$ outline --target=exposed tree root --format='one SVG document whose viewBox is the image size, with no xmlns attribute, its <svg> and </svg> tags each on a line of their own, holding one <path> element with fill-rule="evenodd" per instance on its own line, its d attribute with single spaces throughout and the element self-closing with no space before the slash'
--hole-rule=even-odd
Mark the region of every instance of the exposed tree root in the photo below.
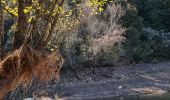
<svg viewBox="0 0 170 100">
<path fill-rule="evenodd" d="M 32 49 L 29 45 L 22 45 L 20 48 L 14 51 L 6 56 L 5 59 L 0 62 L 0 99 L 4 97 L 4 95 L 8 93 L 9 91 L 13 90 L 20 85 L 27 86 L 32 79 L 34 77 L 41 81 L 47 82 L 53 78 L 55 77 L 59 80 L 60 76 L 59 72 L 64 61 L 58 51 L 54 52 L 50 54 L 49 53 L 38 50 L 36 50 Z"/>
</svg>

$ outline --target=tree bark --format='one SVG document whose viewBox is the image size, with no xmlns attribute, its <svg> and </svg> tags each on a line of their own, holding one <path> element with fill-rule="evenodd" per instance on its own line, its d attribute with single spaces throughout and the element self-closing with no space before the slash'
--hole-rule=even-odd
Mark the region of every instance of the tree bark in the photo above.
<svg viewBox="0 0 170 100">
<path fill-rule="evenodd" d="M 4 37 L 4 22 L 3 15 L 2 4 L 2 0 L 0 0 L 0 54 L 1 60 L 3 58 L 4 54 L 4 47 L 3 43 Z"/>
<path fill-rule="evenodd" d="M 13 45 L 13 49 L 18 49 L 23 43 L 27 34 L 27 32 L 26 34 L 28 27 L 27 29 L 28 25 L 28 22 L 27 21 L 28 17 L 27 14 L 25 14 L 23 10 L 24 10 L 26 6 L 27 7 L 32 3 L 30 1 L 32 0 L 18 0 L 18 14 L 17 25 L 17 29 L 14 35 Z"/>
<path fill-rule="evenodd" d="M 43 48 L 47 45 L 50 40 L 55 27 L 59 18 L 60 13 L 60 9 L 58 7 L 58 12 L 56 13 L 54 18 L 53 21 L 50 21 L 51 18 L 52 20 L 52 14 L 54 10 L 55 7 L 58 0 L 56 0 L 50 12 L 52 13 L 50 14 L 49 15 L 49 20 L 47 22 L 48 26 L 50 23 L 51 25 L 50 29 L 47 25 L 45 29 L 44 27 L 44 32 L 42 37 L 40 39 L 38 44 L 38 48 Z M 59 7 L 62 7 L 64 3 L 65 0 L 61 0 L 60 3 L 57 4 Z"/>
</svg>

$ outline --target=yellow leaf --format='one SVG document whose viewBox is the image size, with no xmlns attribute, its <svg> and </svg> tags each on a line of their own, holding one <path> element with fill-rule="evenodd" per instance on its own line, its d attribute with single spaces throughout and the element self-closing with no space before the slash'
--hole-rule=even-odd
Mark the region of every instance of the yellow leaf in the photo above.
<svg viewBox="0 0 170 100">
<path fill-rule="evenodd" d="M 29 12 L 29 10 L 28 9 L 24 9 L 23 11 L 25 14 Z"/>
<path fill-rule="evenodd" d="M 28 20 L 29 24 L 32 20 L 32 17 L 31 16 Z"/>
</svg>

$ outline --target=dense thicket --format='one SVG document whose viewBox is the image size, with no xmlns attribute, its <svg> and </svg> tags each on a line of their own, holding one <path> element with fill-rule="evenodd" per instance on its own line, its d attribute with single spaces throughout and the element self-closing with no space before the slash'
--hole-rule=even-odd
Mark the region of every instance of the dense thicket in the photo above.
<svg viewBox="0 0 170 100">
<path fill-rule="evenodd" d="M 169 32 L 170 30 L 170 1 L 168 0 L 134 0 L 134 3 L 138 11 L 139 16 L 140 16 L 144 19 L 144 23 L 146 26 L 147 27 L 151 27 L 157 30 L 162 30 L 166 32 Z"/>
<path fill-rule="evenodd" d="M 131 58 L 133 58 L 132 62 L 133 61 L 139 62 L 141 61 L 148 62 L 154 59 L 160 59 L 158 60 L 165 59 L 169 59 L 169 49 L 170 45 L 169 43 L 170 37 L 169 39 L 170 25 L 169 23 L 170 19 L 170 11 L 169 13 L 170 4 L 169 0 L 128 0 L 129 3 L 134 9 L 130 11 L 130 12 L 127 16 L 124 24 L 129 25 L 127 24 L 131 25 L 131 29 L 126 32 L 128 32 L 127 35 L 129 34 L 133 34 L 127 37 L 127 41 L 128 47 L 131 53 L 127 53 L 130 54 L 132 53 Z M 132 30 L 132 26 L 134 26 L 133 28 Z"/>
</svg>

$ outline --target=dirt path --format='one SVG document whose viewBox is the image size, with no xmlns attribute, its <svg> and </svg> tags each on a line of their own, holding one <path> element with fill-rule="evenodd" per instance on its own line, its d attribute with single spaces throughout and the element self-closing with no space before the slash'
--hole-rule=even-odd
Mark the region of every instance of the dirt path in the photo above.
<svg viewBox="0 0 170 100">
<path fill-rule="evenodd" d="M 112 99 L 117 97 L 119 98 L 128 96 L 132 95 L 137 97 L 143 95 L 160 95 L 169 93 L 170 89 L 170 62 L 166 62 L 168 63 L 150 64 L 141 64 L 133 66 L 115 67 L 95 68 L 94 71 L 95 73 L 90 72 L 86 70 L 79 71 L 79 74 L 81 78 L 81 80 L 77 80 L 72 73 L 68 72 L 63 72 L 62 75 L 62 80 L 58 83 L 57 84 L 52 82 L 50 86 L 49 84 L 46 89 L 54 95 L 57 94 L 60 98 L 64 98 L 68 100 L 86 100 L 90 99 L 97 100 L 101 99 L 108 100 L 114 100 Z M 120 100 L 122 99 L 113 99 L 115 100 Z M 128 100 L 132 100 L 134 99 L 130 99 Z"/>
</svg>

